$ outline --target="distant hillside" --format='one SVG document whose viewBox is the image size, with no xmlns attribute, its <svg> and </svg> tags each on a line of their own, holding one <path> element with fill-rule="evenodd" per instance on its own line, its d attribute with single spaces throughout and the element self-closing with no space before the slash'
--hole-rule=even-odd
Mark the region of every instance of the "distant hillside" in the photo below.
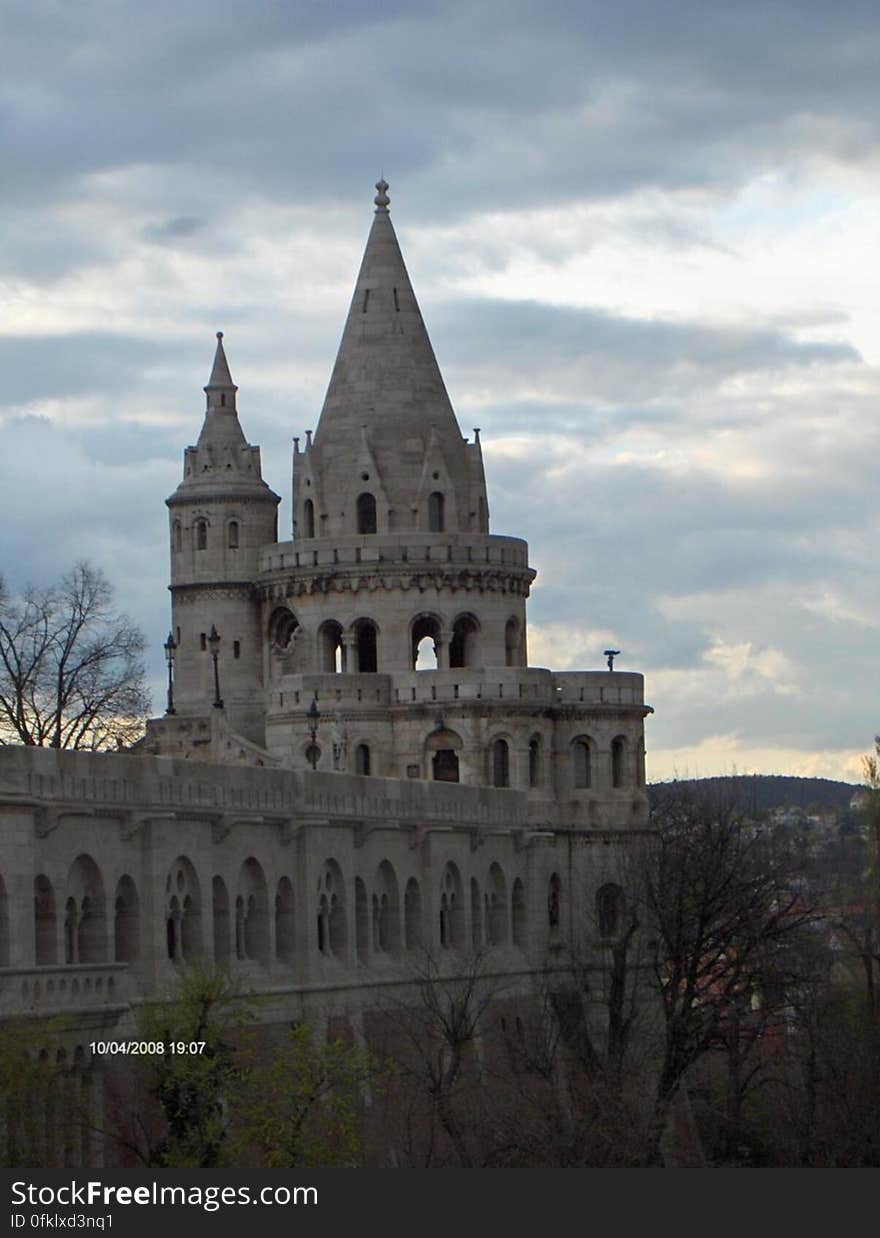
<svg viewBox="0 0 880 1238">
<path fill-rule="evenodd" d="M 798 807 L 805 811 L 846 810 L 854 794 L 861 789 L 860 785 L 825 779 L 775 775 L 741 775 L 739 776 L 678 780 L 678 784 L 691 786 L 697 789 L 733 789 L 743 810 L 768 811 L 785 807 Z M 653 803 L 672 784 L 668 783 L 654 783 L 646 789 Z"/>
</svg>

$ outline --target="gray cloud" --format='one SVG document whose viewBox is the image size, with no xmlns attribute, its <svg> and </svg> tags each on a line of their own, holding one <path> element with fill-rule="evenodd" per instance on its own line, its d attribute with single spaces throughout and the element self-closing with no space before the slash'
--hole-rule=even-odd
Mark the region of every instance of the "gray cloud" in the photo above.
<svg viewBox="0 0 880 1238">
<path fill-rule="evenodd" d="M 402 233 L 467 224 L 468 235 L 422 251 L 417 290 L 465 432 L 482 424 L 495 530 L 528 535 L 541 576 L 529 612 L 538 625 L 564 624 L 575 634 L 612 630 L 632 664 L 682 688 L 660 700 L 649 746 L 694 745 L 703 735 L 739 731 L 756 743 L 807 748 L 866 745 L 876 725 L 865 690 L 876 658 L 878 597 L 874 503 L 880 382 L 853 342 L 844 289 L 788 314 L 773 310 L 738 328 L 708 323 L 696 306 L 691 321 L 667 322 L 536 302 L 460 296 L 444 275 L 505 273 L 512 261 L 507 238 L 485 227 L 484 212 L 510 216 L 542 205 L 633 202 L 644 188 L 661 191 L 616 225 L 602 217 L 579 235 L 584 253 L 607 238 L 679 255 L 727 248 L 695 214 L 677 210 L 691 195 L 721 203 L 765 173 L 796 189 L 811 168 L 827 165 L 870 176 L 880 113 L 876 8 L 865 3 L 637 3 L 525 2 L 265 4 L 82 3 L 74 8 L 15 0 L 5 6 L 0 135 L 4 148 L 0 290 L 10 310 L 0 335 L 0 404 L 8 449 L 0 468 L 7 518 L 0 530 L 0 565 L 14 578 L 52 579 L 85 551 L 118 582 L 122 602 L 150 631 L 156 676 L 167 626 L 165 497 L 178 481 L 182 448 L 197 437 L 214 330 L 225 328 L 246 434 L 262 446 L 266 479 L 287 498 L 290 436 L 316 423 L 369 215 L 370 184 L 384 164 Z M 94 272 L 150 299 L 144 326 L 35 328 L 43 304 L 64 304 L 79 279 L 86 308 Z M 731 682 L 711 659 L 719 644 L 780 652 L 790 664 L 783 690 L 759 669 Z M 545 228 L 516 244 L 551 267 L 570 258 L 569 234 Z M 304 250 L 283 234 L 287 224 L 311 229 Z"/>
</svg>

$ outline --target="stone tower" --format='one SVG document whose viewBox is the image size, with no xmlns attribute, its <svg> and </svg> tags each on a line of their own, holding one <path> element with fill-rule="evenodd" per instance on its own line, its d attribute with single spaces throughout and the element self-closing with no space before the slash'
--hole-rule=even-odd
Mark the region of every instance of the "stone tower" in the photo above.
<svg viewBox="0 0 880 1238">
<path fill-rule="evenodd" d="M 215 358 L 206 391 L 207 404 L 204 422 L 196 445 L 184 449 L 184 478 L 167 502 L 170 523 L 172 631 L 176 644 L 175 705 L 182 714 L 199 714 L 212 707 L 215 695 L 210 639 L 212 628 L 221 638 L 218 646 L 223 700 L 229 724 L 251 741 L 264 742 L 263 677 L 263 645 L 255 586 L 259 548 L 277 539 L 277 506 L 281 499 L 262 480 L 259 448 L 248 444 L 238 419 L 235 387 L 225 355 L 222 332 L 218 332 Z"/>
<path fill-rule="evenodd" d="M 644 716 L 641 675 L 595 672 L 559 675 L 527 667 L 526 600 L 533 577 L 525 541 L 489 533 L 488 505 L 478 429 L 472 443 L 461 436 L 390 219 L 387 182 L 379 181 L 372 225 L 317 430 L 294 444 L 294 541 L 262 550 L 259 578 L 268 643 L 265 745 L 278 762 L 304 768 L 316 756 L 318 769 L 529 789 L 536 818 L 605 822 L 611 816 L 629 823 L 644 819 L 642 720 Z M 313 702 L 319 714 L 314 752 L 308 715 Z"/>
<path fill-rule="evenodd" d="M 260 478 L 259 450 L 245 443 L 221 338 L 207 390 L 208 408 L 198 444 L 185 451 L 185 478 L 168 502 L 171 517 L 173 622 L 177 651 L 175 705 L 186 721 L 151 724 L 148 750 L 209 756 L 188 747 L 197 731 L 213 759 L 397 779 L 455 782 L 527 791 L 530 819 L 544 826 L 633 827 L 648 821 L 644 789 L 643 682 L 640 674 L 608 670 L 558 673 L 527 665 L 526 602 L 534 575 L 524 540 L 491 533 L 479 430 L 470 442 L 459 429 L 391 222 L 387 182 L 379 180 L 372 225 L 316 432 L 293 440 L 293 540 L 278 544 L 275 523 L 278 498 Z M 212 625 L 219 634 L 222 709 L 211 709 L 214 693 L 209 641 Z"/>
<path fill-rule="evenodd" d="M 59 1016 L 68 1055 L 86 1089 L 89 1046 L 96 1034 L 130 1041 L 143 997 L 164 994 L 184 963 L 225 968 L 256 995 L 255 1018 L 286 1028 L 295 1020 L 360 1040 L 385 1057 L 386 1012 L 410 1000 L 430 953 L 444 976 L 464 975 L 485 950 L 507 1001 L 546 992 L 549 976 L 588 975 L 591 994 L 613 991 L 609 968 L 627 940 L 631 845 L 651 833 L 644 783 L 643 678 L 617 669 L 559 672 L 527 665 L 526 602 L 534 575 L 524 540 L 490 533 L 480 442 L 461 436 L 391 224 L 387 183 L 379 181 L 372 227 L 316 434 L 294 448 L 293 539 L 277 542 L 277 496 L 262 479 L 259 450 L 244 439 L 221 336 L 218 340 L 199 442 L 185 450 L 184 479 L 167 502 L 170 522 L 175 711 L 153 720 L 133 753 L 103 754 L 9 747 L 0 750 L 0 800 L 8 843 L 0 869 L 0 960 L 11 976 L 0 994 L 0 1015 Z"/>
</svg>

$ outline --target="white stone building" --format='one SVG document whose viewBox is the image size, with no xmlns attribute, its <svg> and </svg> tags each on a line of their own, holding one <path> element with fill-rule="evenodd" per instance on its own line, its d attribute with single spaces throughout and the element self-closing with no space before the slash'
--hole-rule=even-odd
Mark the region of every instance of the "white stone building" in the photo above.
<svg viewBox="0 0 880 1238">
<path fill-rule="evenodd" d="M 609 669 L 559 673 L 527 665 L 526 601 L 534 575 L 524 540 L 491 533 L 479 431 L 470 442 L 460 432 L 394 235 L 385 181 L 379 181 L 375 216 L 318 427 L 293 443 L 293 539 L 277 541 L 277 496 L 262 478 L 259 448 L 247 444 L 221 336 L 207 388 L 207 410 L 197 444 L 185 450 L 183 480 L 169 499 L 174 709 L 152 721 L 135 754 L 97 755 L 11 748 L 0 749 L 0 1018 L 67 1015 L 67 1054 L 89 1072 L 89 1041 L 132 1032 L 140 997 L 164 990 L 180 966 L 196 958 L 237 970 L 246 986 L 264 995 L 263 1018 L 347 1020 L 358 1036 L 392 984 L 405 987 L 426 949 L 451 973 L 474 951 L 487 952 L 492 968 L 525 989 L 569 948 L 592 951 L 598 967 L 616 931 L 622 901 L 621 855 L 649 827 L 644 777 L 643 676 Z"/>
</svg>

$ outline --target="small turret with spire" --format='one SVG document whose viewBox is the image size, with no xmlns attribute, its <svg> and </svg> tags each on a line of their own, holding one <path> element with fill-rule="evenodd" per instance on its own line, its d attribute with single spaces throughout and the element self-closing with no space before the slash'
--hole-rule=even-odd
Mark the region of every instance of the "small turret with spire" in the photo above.
<svg viewBox="0 0 880 1238">
<path fill-rule="evenodd" d="M 259 609 L 252 596 L 260 546 L 277 541 L 277 509 L 280 499 L 261 478 L 260 448 L 249 444 L 240 425 L 236 404 L 237 391 L 225 353 L 222 331 L 218 333 L 210 379 L 205 387 L 206 411 L 197 443 L 184 449 L 184 478 L 167 502 L 170 519 L 172 618 L 177 646 L 175 692 L 178 712 L 199 711 L 208 700 L 212 686 L 206 668 L 203 637 L 215 626 L 226 643 L 220 647 L 219 660 L 227 662 L 223 695 L 229 715 L 243 733 L 259 738 L 262 722 L 253 704 L 262 674 Z"/>
</svg>

